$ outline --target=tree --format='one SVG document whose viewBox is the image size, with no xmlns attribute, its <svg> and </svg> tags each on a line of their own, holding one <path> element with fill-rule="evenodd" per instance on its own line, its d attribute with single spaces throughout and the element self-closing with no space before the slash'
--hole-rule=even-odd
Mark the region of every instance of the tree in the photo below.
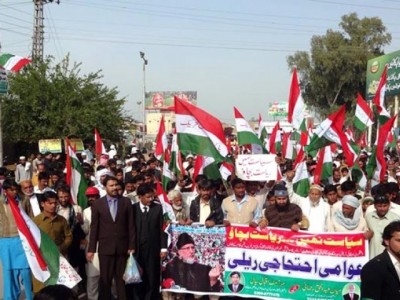
<svg viewBox="0 0 400 300">
<path fill-rule="evenodd" d="M 80 76 L 80 64 L 74 63 L 71 67 L 68 55 L 63 61 L 53 66 L 53 59 L 49 57 L 44 62 L 37 62 L 9 78 L 10 84 L 9 96 L 5 97 L 2 105 L 4 141 L 9 142 L 21 142 L 34 143 L 41 139 L 60 138 L 73 135 L 85 139 L 93 140 L 94 128 L 98 129 L 104 139 L 116 143 L 122 139 L 122 131 L 128 118 L 124 116 L 123 107 L 125 99 L 118 99 L 118 92 L 115 87 L 110 89 L 99 82 L 102 77 L 100 71 Z"/>
<path fill-rule="evenodd" d="M 373 57 L 383 55 L 383 47 L 391 43 L 391 35 L 386 32 L 386 28 L 378 17 L 367 18 L 359 19 L 356 13 L 342 16 L 342 20 L 339 25 L 342 30 L 338 31 L 328 29 L 325 35 L 312 37 L 310 54 L 305 51 L 299 51 L 288 57 L 287 61 L 290 68 L 297 66 L 303 93 L 304 100 L 306 104 L 320 111 L 322 116 L 326 116 L 339 105 L 346 103 L 350 106 L 355 101 L 357 92 L 365 93 L 366 77 L 366 69 L 367 61 Z"/>
</svg>

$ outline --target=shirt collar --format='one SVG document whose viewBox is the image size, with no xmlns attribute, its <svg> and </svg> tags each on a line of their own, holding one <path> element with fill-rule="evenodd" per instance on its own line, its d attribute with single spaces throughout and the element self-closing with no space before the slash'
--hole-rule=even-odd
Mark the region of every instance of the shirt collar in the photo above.
<svg viewBox="0 0 400 300">
<path fill-rule="evenodd" d="M 107 193 L 106 198 L 108 202 L 119 200 L 117 199 L 119 198 L 114 198 L 110 197 Z"/>
</svg>

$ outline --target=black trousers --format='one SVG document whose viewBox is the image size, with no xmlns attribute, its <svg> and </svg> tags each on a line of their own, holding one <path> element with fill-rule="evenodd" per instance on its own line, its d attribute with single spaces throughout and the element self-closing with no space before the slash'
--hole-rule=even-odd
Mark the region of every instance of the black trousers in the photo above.
<svg viewBox="0 0 400 300">
<path fill-rule="evenodd" d="M 125 281 L 124 283 L 123 276 L 127 261 L 128 255 L 117 255 L 119 254 L 111 255 L 99 255 L 100 271 L 99 299 L 100 300 L 112 300 L 113 298 L 111 292 L 112 283 L 114 278 L 117 294 L 118 300 L 126 300 Z"/>
</svg>

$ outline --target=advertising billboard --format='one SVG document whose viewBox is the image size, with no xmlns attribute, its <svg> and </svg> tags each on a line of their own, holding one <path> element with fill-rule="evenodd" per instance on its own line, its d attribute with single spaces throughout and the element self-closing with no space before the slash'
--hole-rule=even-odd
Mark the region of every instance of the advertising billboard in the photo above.
<svg viewBox="0 0 400 300">
<path fill-rule="evenodd" d="M 368 60 L 367 67 L 366 90 L 366 99 L 371 101 L 374 97 L 379 84 L 380 78 L 385 66 L 388 65 L 387 76 L 386 91 L 386 95 L 396 95 L 400 93 L 400 50 L 392 53 L 381 56 Z"/>
<path fill-rule="evenodd" d="M 145 110 L 152 110 L 173 111 L 174 109 L 174 95 L 185 101 L 187 101 L 194 105 L 197 105 L 197 91 L 157 91 L 155 92 L 147 92 L 145 100 Z"/>
<path fill-rule="evenodd" d="M 287 117 L 288 113 L 288 103 L 286 102 L 274 102 L 272 105 L 271 103 L 268 109 L 268 114 L 275 117 L 278 116 L 283 117 Z"/>
</svg>

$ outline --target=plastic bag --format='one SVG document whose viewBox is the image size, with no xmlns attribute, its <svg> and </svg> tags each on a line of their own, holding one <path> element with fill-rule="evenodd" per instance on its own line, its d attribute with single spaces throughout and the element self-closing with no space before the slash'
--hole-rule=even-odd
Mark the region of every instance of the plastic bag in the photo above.
<svg viewBox="0 0 400 300">
<path fill-rule="evenodd" d="M 123 279 L 125 282 L 125 284 L 139 283 L 142 282 L 141 277 L 139 270 L 139 267 L 135 259 L 131 253 L 129 256 L 123 277 Z"/>
</svg>

